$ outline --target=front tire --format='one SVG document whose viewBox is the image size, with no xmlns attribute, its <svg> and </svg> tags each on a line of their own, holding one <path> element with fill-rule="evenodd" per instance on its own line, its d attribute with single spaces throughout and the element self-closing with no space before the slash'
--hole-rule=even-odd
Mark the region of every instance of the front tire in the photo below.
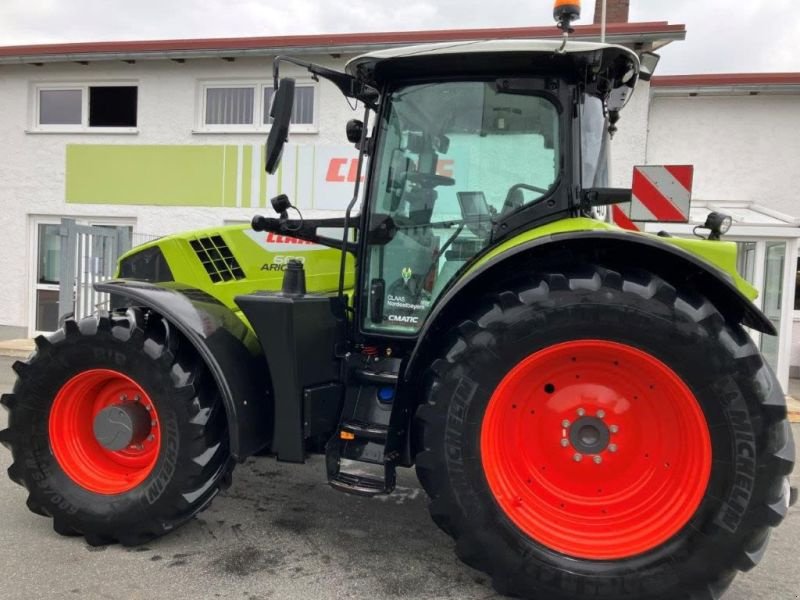
<svg viewBox="0 0 800 600">
<path fill-rule="evenodd" d="M 11 448 L 14 462 L 8 470 L 9 478 L 28 489 L 28 507 L 35 513 L 52 517 L 55 531 L 65 535 L 83 535 L 91 546 L 119 541 L 126 545 L 140 544 L 172 530 L 206 507 L 224 484 L 228 484 L 233 465 L 229 452 L 225 413 L 218 391 L 205 365 L 189 343 L 160 315 L 143 309 L 131 308 L 111 314 L 103 313 L 77 322 L 69 318 L 57 333 L 36 339 L 37 350 L 27 361 L 14 363 L 18 378 L 12 393 L 2 397 L 2 404 L 9 409 L 9 428 L 0 433 L 0 439 Z M 135 421 L 127 444 L 119 448 L 119 428 L 114 422 L 129 416 Z M 107 419 L 97 417 L 106 409 Z"/>
<path fill-rule="evenodd" d="M 456 552 L 466 563 L 488 573 L 500 593 L 551 600 L 699 600 L 719 598 L 739 570 L 753 568 L 763 555 L 771 527 L 779 524 L 787 512 L 794 448 L 780 385 L 743 328 L 724 319 L 710 302 L 687 289 L 677 289 L 650 273 L 590 266 L 580 270 L 554 270 L 505 282 L 506 290 L 486 296 L 452 337 L 426 375 L 426 399 L 415 415 L 416 473 L 431 499 L 430 508 L 434 521 L 456 539 Z"/>
</svg>

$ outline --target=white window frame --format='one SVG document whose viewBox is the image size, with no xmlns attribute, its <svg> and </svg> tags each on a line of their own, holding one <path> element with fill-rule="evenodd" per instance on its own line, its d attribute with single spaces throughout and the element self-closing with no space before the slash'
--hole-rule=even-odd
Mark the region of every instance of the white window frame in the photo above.
<svg viewBox="0 0 800 600">
<path fill-rule="evenodd" d="M 262 134 L 267 133 L 272 129 L 270 125 L 262 123 L 264 111 L 264 89 L 273 87 L 272 82 L 264 80 L 244 79 L 218 80 L 198 80 L 196 96 L 196 123 L 193 132 L 197 134 L 220 133 L 255 133 Z M 253 123 L 244 125 L 222 124 L 215 124 L 209 125 L 205 124 L 207 89 L 220 88 L 247 88 L 254 88 Z M 310 79 L 302 79 L 297 81 L 297 87 L 312 88 L 314 97 L 312 124 L 290 124 L 290 133 L 301 134 L 315 134 L 319 132 L 318 124 L 319 120 L 320 89 L 318 83 Z"/>
<path fill-rule="evenodd" d="M 39 82 L 32 84 L 31 91 L 32 102 L 31 124 L 26 133 L 78 133 L 101 134 L 135 134 L 139 132 L 139 114 L 138 105 L 141 86 L 138 81 L 101 81 L 85 82 L 65 81 L 63 82 Z M 137 127 L 89 127 L 89 91 L 90 87 L 137 87 Z M 40 102 L 40 92 L 49 90 L 81 90 L 81 124 L 40 124 L 39 120 Z"/>
<path fill-rule="evenodd" d="M 796 322 L 800 322 L 800 309 L 796 309 L 798 310 L 793 310 L 793 321 Z M 796 256 L 794 259 L 794 263 L 792 263 L 797 265 L 798 270 L 800 270 L 800 256 Z M 793 299 L 792 305 L 794 306 L 794 301 Z M 792 289 L 796 289 L 797 285 L 796 287 Z"/>
</svg>

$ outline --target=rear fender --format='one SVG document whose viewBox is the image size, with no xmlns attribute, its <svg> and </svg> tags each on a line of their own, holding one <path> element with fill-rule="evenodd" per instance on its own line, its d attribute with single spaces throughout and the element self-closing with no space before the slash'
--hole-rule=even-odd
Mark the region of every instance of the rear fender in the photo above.
<svg viewBox="0 0 800 600">
<path fill-rule="evenodd" d="M 690 285 L 710 300 L 726 319 L 770 335 L 777 335 L 773 324 L 737 286 L 730 275 L 699 257 L 671 244 L 664 243 L 657 238 L 614 231 L 574 231 L 544 236 L 518 245 L 484 262 L 471 270 L 451 287 L 436 305 L 423 327 L 407 364 L 404 380 L 414 379 L 417 361 L 427 347 L 460 312 L 456 307 L 474 300 L 477 294 L 492 288 L 496 280 L 534 268 L 546 261 L 569 265 L 578 265 L 585 262 L 591 262 L 612 268 L 616 265 L 646 269 L 675 286 Z"/>
<path fill-rule="evenodd" d="M 269 376 L 265 371 L 262 351 L 257 339 L 234 312 L 216 299 L 201 290 L 177 283 L 154 283 L 126 280 L 113 280 L 95 284 L 96 291 L 112 294 L 113 299 L 125 305 L 144 306 L 160 314 L 179 330 L 198 352 L 211 372 L 222 397 L 228 423 L 231 455 L 240 462 L 270 443 L 272 427 L 271 395 Z"/>
</svg>

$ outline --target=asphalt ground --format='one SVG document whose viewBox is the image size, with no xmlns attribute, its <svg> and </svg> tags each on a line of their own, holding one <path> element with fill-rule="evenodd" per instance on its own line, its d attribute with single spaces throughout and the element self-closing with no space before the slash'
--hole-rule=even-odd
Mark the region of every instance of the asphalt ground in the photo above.
<svg viewBox="0 0 800 600">
<path fill-rule="evenodd" d="M 411 471 L 401 471 L 397 491 L 390 496 L 368 499 L 348 496 L 330 489 L 324 481 L 324 462 L 318 457 L 301 466 L 281 464 L 267 457 L 251 459 L 236 469 L 233 486 L 214 500 L 210 508 L 178 531 L 139 548 L 88 547 L 82 538 L 65 538 L 53 533 L 50 520 L 30 513 L 25 505 L 26 492 L 3 476 L 0 480 L 0 566 L 2 570 L 1 599 L 186 599 L 225 598 L 255 600 L 372 598 L 411 599 L 478 599 L 497 598 L 484 575 L 461 564 L 454 556 L 452 540 L 435 527 L 427 515 L 426 500 Z M 798 600 L 800 592 L 800 510 L 794 506 L 783 525 L 774 532 L 766 555 L 758 568 L 738 577 L 725 600 Z M 0 357 L 0 391 L 8 391 L 13 383 L 12 359 Z M 10 463 L 10 453 L 0 447 L 0 467 L 3 473 Z M 6 414 L 0 410 L 0 427 L 5 428 Z M 795 437 L 800 440 L 800 426 L 794 425 Z M 800 485 L 800 473 L 794 474 L 794 485 Z"/>
</svg>

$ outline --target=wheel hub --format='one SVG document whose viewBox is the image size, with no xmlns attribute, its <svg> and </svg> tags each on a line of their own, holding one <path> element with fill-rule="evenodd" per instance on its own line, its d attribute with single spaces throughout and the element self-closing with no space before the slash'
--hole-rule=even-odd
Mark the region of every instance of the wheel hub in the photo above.
<svg viewBox="0 0 800 600">
<path fill-rule="evenodd" d="M 600 418 L 596 417 L 585 416 L 580 418 L 568 428 L 567 437 L 572 447 L 579 453 L 584 454 L 598 455 L 606 450 L 608 447 L 611 435 L 608 427 Z"/>
<path fill-rule="evenodd" d="M 125 493 L 139 485 L 150 475 L 158 460 L 161 444 L 160 419 L 155 405 L 142 386 L 128 375 L 109 369 L 91 369 L 79 373 L 64 383 L 54 398 L 50 413 L 48 427 L 50 445 L 54 456 L 64 473 L 76 484 L 94 493 L 110 495 Z"/>
<path fill-rule="evenodd" d="M 122 403 L 109 406 L 98 412 L 94 419 L 93 428 L 95 438 L 106 450 L 118 451 L 130 446 L 139 447 L 149 435 L 151 427 L 151 418 L 146 408 L 136 401 L 127 401 Z"/>
</svg>

